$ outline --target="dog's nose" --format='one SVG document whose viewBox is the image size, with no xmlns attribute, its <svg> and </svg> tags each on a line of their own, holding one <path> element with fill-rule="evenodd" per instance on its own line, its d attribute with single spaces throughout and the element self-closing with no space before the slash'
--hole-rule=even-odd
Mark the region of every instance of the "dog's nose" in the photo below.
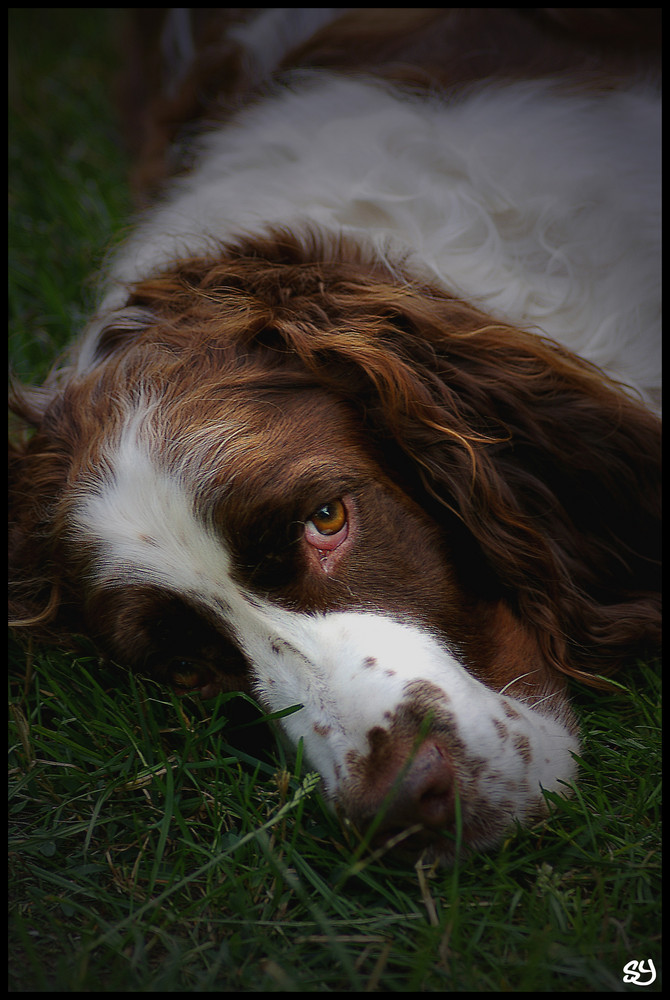
<svg viewBox="0 0 670 1000">
<path fill-rule="evenodd" d="M 446 751 L 436 743 L 428 741 L 399 768 L 394 782 L 391 786 L 391 802 L 380 802 L 380 809 L 384 810 L 379 832 L 409 828 L 420 824 L 425 830 L 436 831 L 450 828 L 454 822 L 455 777 L 454 767 Z"/>
</svg>

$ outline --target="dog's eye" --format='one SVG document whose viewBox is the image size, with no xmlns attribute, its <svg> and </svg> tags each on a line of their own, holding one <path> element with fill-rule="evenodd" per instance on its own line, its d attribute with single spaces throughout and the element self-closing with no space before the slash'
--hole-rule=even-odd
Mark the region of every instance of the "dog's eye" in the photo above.
<svg viewBox="0 0 670 1000">
<path fill-rule="evenodd" d="M 186 691 L 197 688 L 201 682 L 200 671 L 197 663 L 193 661 L 182 659 L 174 659 L 169 665 L 169 674 L 171 682 L 176 688 Z"/>
<path fill-rule="evenodd" d="M 341 500 L 337 499 L 328 502 L 319 507 L 311 516 L 308 520 L 307 524 L 315 529 L 320 535 L 330 536 L 334 535 L 341 531 L 345 526 L 347 522 L 347 515 L 345 505 Z"/>
</svg>

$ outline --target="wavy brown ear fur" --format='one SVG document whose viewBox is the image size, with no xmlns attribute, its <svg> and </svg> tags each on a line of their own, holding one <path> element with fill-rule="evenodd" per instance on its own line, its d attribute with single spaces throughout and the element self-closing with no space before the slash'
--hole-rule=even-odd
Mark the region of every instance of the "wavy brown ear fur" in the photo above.
<svg viewBox="0 0 670 1000">
<path fill-rule="evenodd" d="M 565 673 L 579 675 L 608 674 L 646 647 L 657 649 L 660 637 L 660 425 L 656 418 L 586 365 L 554 346 L 505 327 L 485 327 L 473 311 L 470 333 L 452 331 L 449 303 L 438 308 L 438 328 L 448 331 L 438 351 L 443 389 L 439 392 L 440 424 L 449 431 L 441 439 L 420 423 L 405 428 L 401 442 L 423 468 L 425 488 L 456 513 L 478 545 L 515 610 L 534 627 L 546 657 Z"/>
<path fill-rule="evenodd" d="M 18 440 L 10 440 L 8 463 L 8 488 L 9 617 L 11 626 L 28 629 L 30 634 L 47 641 L 54 641 L 70 630 L 62 621 L 61 590 L 60 581 L 64 567 L 58 565 L 58 519 L 54 511 L 56 500 L 64 491 L 71 461 L 70 450 L 55 436 L 50 433 L 45 394 L 43 408 L 33 401 L 34 391 L 14 385 L 10 394 L 10 409 L 19 418 L 26 429 L 35 429 L 35 433 L 17 435 Z"/>
<path fill-rule="evenodd" d="M 402 283 L 377 267 L 342 264 L 342 246 L 331 263 L 323 251 L 319 263 L 288 236 L 283 240 L 243 245 L 218 267 L 195 261 L 177 274 L 138 286 L 132 302 L 176 323 L 193 322 L 241 349 L 256 348 L 273 358 L 274 366 L 299 360 L 320 382 L 359 410 L 390 468 L 446 526 L 457 561 L 461 553 L 464 578 L 475 588 L 480 567 L 516 611 L 535 629 L 547 659 L 564 672 L 589 678 L 611 672 L 647 647 L 656 649 L 660 640 L 660 420 L 596 369 L 553 343 L 490 320 L 474 308 L 435 289 Z"/>
</svg>

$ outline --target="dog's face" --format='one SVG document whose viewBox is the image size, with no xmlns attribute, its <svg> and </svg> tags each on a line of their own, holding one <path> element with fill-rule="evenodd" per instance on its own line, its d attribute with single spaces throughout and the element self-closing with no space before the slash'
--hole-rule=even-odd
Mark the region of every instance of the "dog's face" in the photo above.
<svg viewBox="0 0 670 1000">
<path fill-rule="evenodd" d="M 550 681 L 538 647 L 502 603 L 477 601 L 460 586 L 442 531 L 369 454 L 350 410 L 323 390 L 306 388 L 296 395 L 264 390 L 227 386 L 225 371 L 216 377 L 218 399 L 204 419 L 196 421 L 184 396 L 187 386 L 155 406 L 145 383 L 141 397 L 105 441 L 94 464 L 81 471 L 71 488 L 66 532 L 69 564 L 78 565 L 79 597 L 87 615 L 87 629 L 121 661 L 207 695 L 233 687 L 247 687 L 272 713 L 301 706 L 282 723 L 293 745 L 303 740 L 308 761 L 321 773 L 327 795 L 363 832 L 382 809 L 381 836 L 410 835 L 410 844 L 450 858 L 457 799 L 466 844 L 477 848 L 493 843 L 515 816 L 529 819 L 543 812 L 539 786 L 552 787 L 572 777 L 575 740 L 560 683 Z M 532 702 L 546 701 L 547 716 L 539 716 L 507 695 L 527 691 L 528 677 L 532 678 Z M 547 768 L 546 741 L 553 743 Z"/>
</svg>

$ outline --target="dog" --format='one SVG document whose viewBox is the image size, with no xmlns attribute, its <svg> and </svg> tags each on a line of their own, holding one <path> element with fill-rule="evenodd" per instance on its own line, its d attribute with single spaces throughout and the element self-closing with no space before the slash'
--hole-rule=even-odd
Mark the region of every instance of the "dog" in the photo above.
<svg viewBox="0 0 670 1000">
<path fill-rule="evenodd" d="M 615 670 L 659 648 L 660 369 L 659 102 L 655 30 L 644 11 L 597 9 L 274 9 L 175 10 L 160 20 L 158 37 L 171 69 L 158 96 L 137 104 L 145 191 L 162 183 L 165 162 L 180 167 L 106 266 L 96 313 L 42 387 L 16 389 L 12 406 L 33 432 L 11 455 L 10 545 L 17 625 L 51 640 L 85 633 L 111 658 L 184 691 L 250 691 L 268 713 L 283 713 L 282 732 L 320 774 L 326 798 L 357 828 L 438 861 L 496 846 L 516 822 L 530 824 L 547 812 L 545 792 L 566 792 L 575 778 L 579 736 L 567 688 L 570 677 L 600 687 Z M 143 27 L 140 63 L 151 69 L 147 26 Z"/>
</svg>

